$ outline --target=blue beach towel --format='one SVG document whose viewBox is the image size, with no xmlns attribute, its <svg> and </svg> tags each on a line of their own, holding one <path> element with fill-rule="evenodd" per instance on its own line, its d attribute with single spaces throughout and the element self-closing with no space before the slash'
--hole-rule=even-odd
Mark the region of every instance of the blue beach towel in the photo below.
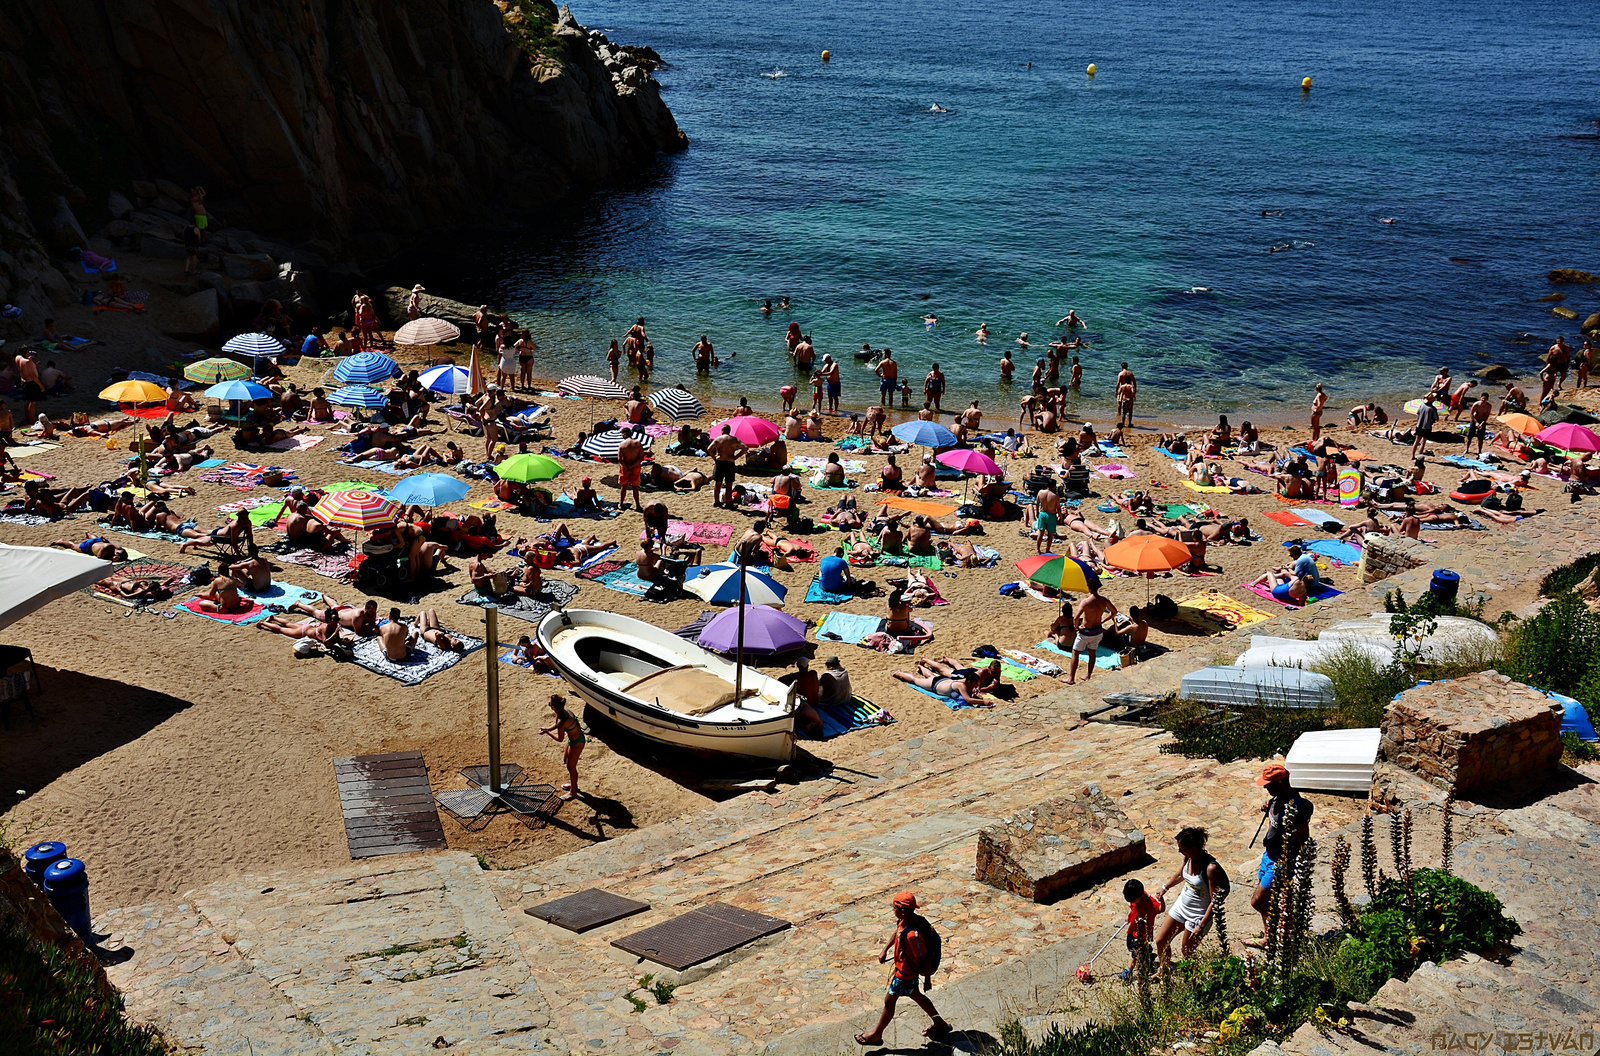
<svg viewBox="0 0 1600 1056">
<path fill-rule="evenodd" d="M 1441 458 L 1443 462 L 1462 467 L 1488 471 L 1498 469 L 1494 464 L 1462 455 L 1449 455 Z"/>
<path fill-rule="evenodd" d="M 859 644 L 865 636 L 880 631 L 884 622 L 883 618 L 862 614 L 847 613 L 835 610 L 828 613 L 816 630 L 816 637 L 819 642 L 826 641 L 850 644 Z"/>
<path fill-rule="evenodd" d="M 932 698 L 944 704 L 952 710 L 960 710 L 974 706 L 957 697 L 951 697 L 935 693 L 930 690 L 904 682 L 905 687 Z"/>
<path fill-rule="evenodd" d="M 1176 454 L 1164 447 L 1158 446 L 1155 450 L 1178 462 L 1184 462 L 1186 456 L 1182 455 Z"/>
<path fill-rule="evenodd" d="M 1096 650 L 1095 665 L 1097 669 L 1116 669 L 1121 667 L 1121 654 L 1101 644 Z M 1032 649 L 1047 651 L 1070 659 L 1071 651 L 1062 649 L 1047 640 L 1036 644 Z"/>
<path fill-rule="evenodd" d="M 823 590 L 820 575 L 810 583 L 805 599 L 807 603 L 830 604 L 842 604 L 854 599 L 854 595 L 849 593 L 833 593 Z"/>
<path fill-rule="evenodd" d="M 1343 564 L 1357 564 L 1361 560 L 1362 550 L 1349 543 L 1332 540 L 1315 540 L 1300 544 L 1304 550 L 1320 554 Z M 1285 542 L 1285 548 L 1296 544 L 1292 542 Z"/>
<path fill-rule="evenodd" d="M 891 718 L 887 723 L 872 722 L 870 717 L 879 711 L 878 707 L 857 694 L 848 704 L 818 705 L 816 710 L 821 720 L 823 729 L 822 740 L 832 739 L 850 731 L 891 724 L 896 720 Z"/>
</svg>

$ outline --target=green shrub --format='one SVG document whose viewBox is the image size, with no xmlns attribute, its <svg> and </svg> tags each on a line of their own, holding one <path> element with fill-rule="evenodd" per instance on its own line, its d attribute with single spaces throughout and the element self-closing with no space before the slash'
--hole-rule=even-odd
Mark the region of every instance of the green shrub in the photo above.
<svg viewBox="0 0 1600 1056">
<path fill-rule="evenodd" d="M 553 67 L 559 65 L 566 43 L 556 34 L 556 10 L 547 0 L 497 0 L 507 31 L 517 45 L 534 63 L 535 67 Z"/>
<path fill-rule="evenodd" d="M 1089 1023 L 1066 1031 L 1055 1025 L 1037 1044 L 1029 1042 L 1018 1024 L 1012 1022 L 1002 1027 L 998 1046 L 994 1051 L 996 1056 L 1146 1056 L 1150 1050 L 1149 1034 L 1142 1023 L 1114 1024 Z"/>
<path fill-rule="evenodd" d="M 1594 553 L 1585 556 L 1570 564 L 1553 570 L 1544 577 L 1540 586 L 1540 595 L 1549 597 L 1571 590 L 1590 576 L 1595 569 L 1600 567 L 1600 553 Z"/>
<path fill-rule="evenodd" d="M 1484 952 L 1503 945 L 1522 932 L 1519 923 L 1506 915 L 1498 897 L 1442 870 L 1424 868 L 1411 871 L 1412 887 L 1409 897 L 1405 884 L 1397 878 L 1385 878 L 1371 903 L 1359 918 L 1354 937 L 1345 942 L 1358 944 L 1351 955 L 1367 965 L 1374 978 L 1407 977 L 1424 961 L 1441 962 L 1465 952 Z"/>
<path fill-rule="evenodd" d="M 165 1056 L 170 1050 L 152 1028 L 131 1026 L 124 1020 L 121 996 L 105 996 L 92 972 L 67 960 L 55 947 L 36 944 L 15 920 L 0 924 L 0 1051 L 40 1056 Z"/>
<path fill-rule="evenodd" d="M 1569 732 L 1560 736 L 1563 748 L 1563 760 L 1578 763 L 1590 762 L 1600 759 L 1600 747 L 1593 743 L 1582 740 L 1576 733 Z"/>
<path fill-rule="evenodd" d="M 1554 595 L 1536 615 L 1518 624 L 1511 634 L 1501 673 L 1544 690 L 1557 692 L 1573 697 L 1582 703 L 1592 723 L 1600 718 L 1600 616 L 1591 611 L 1580 596 L 1569 590 Z"/>
<path fill-rule="evenodd" d="M 1229 710 L 1236 716 L 1218 720 L 1211 705 L 1180 702 L 1158 713 L 1155 720 L 1174 735 L 1173 741 L 1162 745 L 1161 752 L 1196 758 L 1214 758 L 1223 763 L 1242 758 L 1267 758 L 1287 752 L 1297 737 L 1309 731 L 1326 729 L 1337 716 L 1335 709 L 1298 709 L 1271 707 L 1242 707 Z"/>
<path fill-rule="evenodd" d="M 1417 681 L 1417 677 L 1400 662 L 1382 665 L 1368 652 L 1363 650 L 1354 642 L 1344 642 L 1313 665 L 1312 670 L 1328 676 L 1333 683 L 1335 698 L 1341 713 L 1340 724 L 1347 728 L 1366 728 L 1379 726 L 1385 708 L 1394 696 L 1413 687 Z"/>
</svg>

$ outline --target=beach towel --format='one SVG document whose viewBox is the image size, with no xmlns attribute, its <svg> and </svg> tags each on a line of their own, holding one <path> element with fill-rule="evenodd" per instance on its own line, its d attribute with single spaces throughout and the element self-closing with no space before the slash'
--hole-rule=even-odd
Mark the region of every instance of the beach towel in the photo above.
<svg viewBox="0 0 1600 1056">
<path fill-rule="evenodd" d="M 1119 445 L 1109 443 L 1102 441 L 1098 441 L 1096 446 L 1103 455 L 1113 458 L 1126 458 L 1127 454 L 1124 448 Z"/>
<path fill-rule="evenodd" d="M 393 462 L 374 460 L 369 461 L 349 462 L 343 464 L 350 467 L 365 470 L 373 470 L 396 476 L 405 476 L 414 470 L 396 468 Z"/>
<path fill-rule="evenodd" d="M 1121 667 L 1121 654 L 1104 645 L 1099 645 L 1096 650 L 1095 657 L 1095 668 L 1100 669 L 1116 669 Z M 1034 648 L 1071 658 L 1071 650 L 1063 650 L 1047 639 L 1036 644 Z"/>
<path fill-rule="evenodd" d="M 735 530 L 734 525 L 715 522 L 688 522 L 669 518 L 667 531 L 669 538 L 682 538 L 688 543 L 707 546 L 723 546 L 728 545 Z"/>
<path fill-rule="evenodd" d="M 63 518 L 51 518 L 43 515 L 25 512 L 20 507 L 13 511 L 8 510 L 0 514 L 0 522 L 22 526 L 38 526 L 48 524 Z"/>
<path fill-rule="evenodd" d="M 14 459 L 21 459 L 29 457 L 59 448 L 59 444 L 43 441 L 37 441 L 26 444 L 10 446 L 6 449 L 8 454 Z"/>
<path fill-rule="evenodd" d="M 809 584 L 805 600 L 809 603 L 826 604 L 842 604 L 854 599 L 855 595 L 851 593 L 829 593 L 822 588 L 820 575 Z"/>
<path fill-rule="evenodd" d="M 1046 677 L 1054 677 L 1063 673 L 1060 666 L 1051 661 L 1045 660 L 1023 651 L 1014 649 L 1001 650 L 1003 663 L 1009 663 Z"/>
<path fill-rule="evenodd" d="M 822 740 L 832 739 L 850 731 L 891 724 L 896 721 L 894 717 L 863 697 L 856 695 L 847 703 L 819 705 L 815 709 L 822 722 Z"/>
<path fill-rule="evenodd" d="M 82 589 L 83 593 L 131 608 L 139 608 L 155 602 L 163 601 L 187 587 L 194 567 L 176 563 L 142 558 L 133 561 L 92 585 Z M 145 593 L 131 598 L 123 595 L 117 588 L 118 584 L 133 580 L 150 580 L 150 587 Z"/>
<path fill-rule="evenodd" d="M 1262 597 L 1288 608 L 1299 608 L 1304 606 L 1290 601 L 1285 601 L 1274 596 L 1271 591 L 1262 586 L 1251 584 L 1240 584 L 1245 588 Z M 1308 593 L 1307 604 L 1313 603 L 1337 596 L 1343 593 L 1324 583 L 1315 593 Z"/>
<path fill-rule="evenodd" d="M 1289 511 L 1274 511 L 1264 511 L 1261 515 L 1275 522 L 1290 528 L 1297 528 L 1312 526 L 1314 522 L 1309 521 Z"/>
<path fill-rule="evenodd" d="M 342 481 L 335 483 L 321 486 L 317 489 L 328 494 L 337 494 L 355 490 L 374 491 L 381 491 L 383 486 L 376 483 L 361 481 Z"/>
<path fill-rule="evenodd" d="M 1361 560 L 1362 549 L 1350 543 L 1333 540 L 1315 540 L 1300 543 L 1303 550 L 1323 555 L 1340 564 L 1356 564 Z M 1282 544 L 1287 547 L 1297 545 L 1292 541 Z"/>
<path fill-rule="evenodd" d="M 1185 455 L 1176 454 L 1164 447 L 1156 446 L 1154 450 L 1180 463 L 1184 462 L 1186 457 Z"/>
<path fill-rule="evenodd" d="M 816 478 L 807 479 L 806 486 L 813 490 L 827 491 L 854 490 L 855 485 L 847 480 L 843 485 L 833 485 L 817 483 Z"/>
<path fill-rule="evenodd" d="M 1452 455 L 1443 456 L 1440 461 L 1461 467 L 1487 471 L 1499 468 L 1491 463 L 1462 455 Z"/>
<path fill-rule="evenodd" d="M 943 569 L 943 559 L 937 555 L 906 555 L 906 562 L 909 567 L 936 570 Z"/>
<path fill-rule="evenodd" d="M 260 496 L 236 500 L 220 505 L 215 508 L 216 513 L 222 516 L 230 516 L 242 510 L 252 510 L 257 508 L 276 504 L 281 505 L 282 500 L 276 499 L 269 496 Z"/>
<path fill-rule="evenodd" d="M 355 569 L 352 563 L 355 554 L 347 550 L 340 553 L 325 553 L 308 548 L 288 549 L 294 545 L 284 541 L 288 546 L 282 551 L 275 550 L 271 551 L 282 562 L 297 564 L 310 569 L 320 575 L 347 583 L 355 579 Z"/>
<path fill-rule="evenodd" d="M 248 518 L 254 527 L 265 527 L 274 526 L 283 512 L 284 502 L 280 501 L 270 501 L 251 508 L 248 513 Z"/>
<path fill-rule="evenodd" d="M 1175 504 L 1166 504 L 1164 516 L 1167 519 L 1175 520 L 1185 516 L 1193 515 L 1200 512 L 1200 510 L 1187 504 Z"/>
<path fill-rule="evenodd" d="M 1339 502 L 1342 507 L 1354 507 L 1360 504 L 1362 489 L 1362 475 L 1359 470 L 1347 468 L 1341 470 L 1338 475 Z"/>
<path fill-rule="evenodd" d="M 1308 522 L 1315 525 L 1339 528 L 1344 528 L 1344 522 L 1336 516 L 1324 511 L 1309 507 L 1294 507 L 1290 511 Z"/>
<path fill-rule="evenodd" d="M 610 589 L 642 598 L 650 591 L 652 584 L 639 578 L 637 574 L 637 565 L 630 561 L 597 577 L 595 581 Z"/>
<path fill-rule="evenodd" d="M 941 702 L 954 711 L 976 706 L 993 707 L 992 703 L 977 705 L 970 704 L 958 696 L 952 697 L 939 694 L 927 689 L 905 682 L 906 687 Z"/>
<path fill-rule="evenodd" d="M 406 660 L 397 662 L 388 659 L 378 637 L 359 639 L 354 648 L 354 662 L 361 667 L 411 686 L 419 684 L 427 678 L 460 662 L 466 655 L 483 647 L 485 640 L 450 631 L 451 636 L 462 640 L 464 652 L 444 651 L 419 638 L 411 648 Z"/>
<path fill-rule="evenodd" d="M 513 504 L 496 499 L 487 499 L 467 504 L 472 508 L 483 510 L 487 512 L 500 512 L 513 509 Z"/>
<path fill-rule="evenodd" d="M 593 555 L 576 565 L 560 564 L 556 567 L 576 572 L 580 575 L 607 560 L 611 554 L 616 552 L 618 546 L 611 546 Z"/>
<path fill-rule="evenodd" d="M 85 274 L 93 275 L 114 272 L 118 269 L 115 259 L 102 257 L 91 253 L 85 253 L 79 260 L 80 266 Z M 91 257 L 93 261 L 100 266 L 91 266 Z"/>
<path fill-rule="evenodd" d="M 500 662 L 525 670 L 534 669 L 532 664 L 515 659 L 516 650 L 512 648 L 502 653 L 499 658 Z M 554 678 L 561 678 L 558 672 L 548 671 L 543 673 Z"/>
<path fill-rule="evenodd" d="M 600 580 L 602 576 L 621 569 L 630 562 L 619 559 L 610 559 L 587 563 L 582 570 L 577 573 L 578 578 L 594 581 Z"/>
<path fill-rule="evenodd" d="M 194 464 L 193 469 L 206 469 L 221 466 L 225 464 L 225 460 L 218 458 L 211 458 Z"/>
<path fill-rule="evenodd" d="M 198 608 L 199 598 L 195 598 L 179 604 L 176 608 L 200 617 L 221 622 L 239 625 L 252 624 L 264 619 L 268 613 L 266 607 L 259 602 L 246 598 L 240 599 L 248 602 L 247 607 L 237 612 L 229 613 L 208 612 Z"/>
<path fill-rule="evenodd" d="M 1213 635 L 1220 634 L 1238 627 L 1249 626 L 1273 618 L 1270 614 L 1254 608 L 1219 591 L 1208 589 L 1177 602 L 1177 620 Z"/>
<path fill-rule="evenodd" d="M 1128 479 L 1134 479 L 1138 476 L 1135 471 L 1124 465 L 1115 463 L 1107 463 L 1094 467 L 1094 471 L 1107 478 L 1115 480 Z"/>
<path fill-rule="evenodd" d="M 578 585 L 559 580 L 547 578 L 542 581 L 542 590 L 536 598 L 509 592 L 498 597 L 480 594 L 476 589 L 470 590 L 457 600 L 458 604 L 481 607 L 492 604 L 497 606 L 500 614 L 537 624 L 552 608 L 564 608 L 579 591 Z"/>
<path fill-rule="evenodd" d="M 323 596 L 321 592 L 307 589 L 289 583 L 271 580 L 266 590 L 258 592 L 240 587 L 240 594 L 260 602 L 265 606 L 287 607 L 297 602 L 308 604 L 316 604 L 322 602 Z"/>
<path fill-rule="evenodd" d="M 125 535 L 131 535 L 181 545 L 188 542 L 195 541 L 181 535 L 163 532 L 136 532 L 124 527 L 103 527 L 103 530 Z M 186 528 L 194 528 L 197 522 L 185 521 L 181 527 Z"/>
<path fill-rule="evenodd" d="M 816 639 L 820 642 L 838 642 L 848 644 L 858 644 L 869 634 L 877 633 L 882 627 L 884 622 L 883 618 L 834 610 L 827 613 L 822 622 L 816 629 Z"/>
<path fill-rule="evenodd" d="M 1026 682 L 1040 677 L 1037 673 L 1027 668 L 1015 664 L 1008 660 L 1002 660 L 1001 669 L 1003 679 L 1016 683 Z"/>
<path fill-rule="evenodd" d="M 938 517 L 955 513 L 958 507 L 945 504 L 886 494 L 877 501 L 879 506 Z"/>
<path fill-rule="evenodd" d="M 549 504 L 545 511 L 535 516 L 536 521 L 547 522 L 559 519 L 585 518 L 590 519 L 611 519 L 621 516 L 621 511 L 614 503 L 597 498 L 595 507 L 581 510 L 576 507 L 575 499 L 564 492 Z"/>
<path fill-rule="evenodd" d="M 798 472 L 813 472 L 821 470 L 827 463 L 827 459 L 819 456 L 796 456 L 790 459 L 788 468 Z M 855 474 L 865 472 L 866 466 L 865 461 L 850 459 L 841 459 L 840 463 L 844 468 L 846 474 Z"/>
<path fill-rule="evenodd" d="M 675 629 L 672 633 L 676 636 L 692 642 L 697 641 L 700 634 L 710 622 L 718 614 L 716 610 L 702 610 L 695 620 Z"/>
<path fill-rule="evenodd" d="M 307 451 L 321 444 L 326 437 L 303 434 L 299 434 L 274 443 L 268 446 L 273 450 L 286 452 L 293 451 Z"/>
</svg>

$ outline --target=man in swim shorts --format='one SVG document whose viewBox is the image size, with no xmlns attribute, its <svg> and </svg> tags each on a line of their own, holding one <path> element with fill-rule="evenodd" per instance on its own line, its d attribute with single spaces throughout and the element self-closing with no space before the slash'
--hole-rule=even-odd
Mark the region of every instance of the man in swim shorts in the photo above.
<svg viewBox="0 0 1600 1056">
<path fill-rule="evenodd" d="M 641 466 L 644 450 L 643 445 L 631 428 L 625 427 L 621 430 L 625 438 L 619 446 L 617 454 L 619 466 L 619 508 L 627 508 L 626 496 L 630 487 L 633 491 L 635 506 L 642 509 L 643 504 L 639 489 L 641 480 Z"/>
<path fill-rule="evenodd" d="M 723 493 L 725 487 L 727 492 L 726 503 L 731 506 L 734 502 L 733 489 L 735 482 L 736 459 L 748 453 L 748 447 L 731 435 L 731 426 L 723 425 L 719 436 L 712 440 L 708 453 L 714 458 L 713 489 L 713 505 L 720 507 L 724 504 Z"/>
<path fill-rule="evenodd" d="M 873 372 L 880 378 L 880 400 L 885 402 L 892 403 L 893 395 L 898 383 L 898 363 L 893 360 L 891 351 L 887 347 Z"/>
<path fill-rule="evenodd" d="M 1091 680 L 1096 661 L 1096 655 L 1103 632 L 1103 625 L 1107 616 L 1115 617 L 1118 611 L 1113 603 L 1099 595 L 1097 582 L 1091 581 L 1088 595 L 1078 603 L 1074 610 L 1074 624 L 1076 633 L 1072 646 L 1066 683 L 1074 685 L 1080 654 L 1088 654 L 1087 667 L 1084 682 Z"/>
</svg>

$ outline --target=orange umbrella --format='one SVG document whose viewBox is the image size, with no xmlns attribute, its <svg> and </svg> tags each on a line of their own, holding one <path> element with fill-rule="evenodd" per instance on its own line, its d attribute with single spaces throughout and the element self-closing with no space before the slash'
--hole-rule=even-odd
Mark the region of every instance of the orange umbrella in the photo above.
<svg viewBox="0 0 1600 1056">
<path fill-rule="evenodd" d="M 468 368 L 469 376 L 470 393 L 475 396 L 483 393 L 486 387 L 484 375 L 479 360 L 478 348 L 476 344 L 471 349 Z"/>
<path fill-rule="evenodd" d="M 1144 574 L 1147 579 L 1147 604 L 1149 599 L 1149 581 L 1156 573 L 1170 571 L 1189 562 L 1192 555 L 1185 544 L 1164 536 L 1144 535 L 1127 538 L 1108 547 L 1104 552 L 1106 564 L 1119 569 Z"/>
</svg>

